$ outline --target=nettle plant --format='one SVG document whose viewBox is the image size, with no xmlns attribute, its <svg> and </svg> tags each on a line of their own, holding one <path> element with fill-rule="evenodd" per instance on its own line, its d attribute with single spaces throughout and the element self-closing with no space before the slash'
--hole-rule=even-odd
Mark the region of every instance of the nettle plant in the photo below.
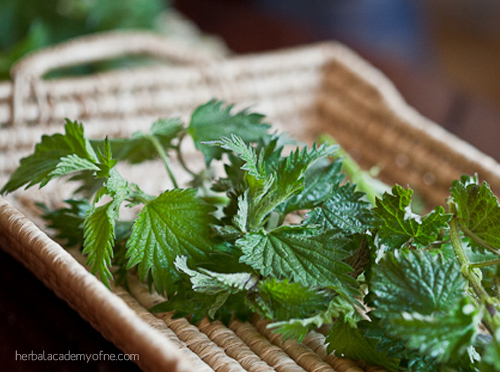
<svg viewBox="0 0 500 372">
<path fill-rule="evenodd" d="M 66 121 L 65 133 L 42 137 L 33 154 L 23 159 L 1 192 L 5 194 L 24 186 L 44 185 L 58 177 L 82 182 L 65 208 L 54 210 L 42 207 L 49 227 L 59 232 L 56 238 L 82 248 L 92 272 L 107 286 L 111 281 L 126 282 L 126 272 L 132 271 L 169 300 L 150 309 L 157 312 L 172 311 L 196 323 L 206 316 L 228 323 L 233 316 L 244 320 L 255 312 L 270 321 L 269 327 L 289 338 L 300 341 L 312 330 L 330 324 L 327 340 L 329 351 L 355 360 L 359 358 L 392 371 L 500 371 L 500 271 L 500 205 L 487 184 L 467 175 L 452 183 L 448 200 L 423 216 L 411 210 L 413 190 L 397 185 L 377 198 L 370 178 L 353 164 L 336 145 L 324 144 L 284 151 L 298 144 L 283 134 L 271 133 L 262 115 L 245 111 L 235 113 L 221 102 L 212 101 L 195 109 L 187 126 L 177 119 L 162 119 L 155 122 L 148 133 L 139 132 L 122 139 L 88 140 L 80 123 Z M 117 162 L 139 163 L 161 157 L 174 186 L 158 195 L 149 195 L 116 171 Z M 181 143 L 190 138 L 204 157 L 206 168 L 195 174 L 184 164 Z M 188 187 L 179 187 L 169 162 L 172 152 L 191 177 Z M 121 206 L 135 206 L 141 208 L 133 221 L 121 219 Z M 224 161 L 224 175 L 214 177 L 213 164 Z"/>
</svg>

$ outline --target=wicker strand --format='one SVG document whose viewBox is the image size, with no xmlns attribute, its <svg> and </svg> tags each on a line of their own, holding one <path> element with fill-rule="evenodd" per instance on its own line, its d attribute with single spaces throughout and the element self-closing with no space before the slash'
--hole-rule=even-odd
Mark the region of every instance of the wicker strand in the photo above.
<svg viewBox="0 0 500 372">
<path fill-rule="evenodd" d="M 173 330 L 180 340 L 182 341 L 206 363 L 212 367 L 217 372 L 241 372 L 245 371 L 238 361 L 228 356 L 223 349 L 218 346 L 196 327 L 188 322 L 186 318 L 173 319 L 171 313 L 160 313 L 155 315 L 160 319 L 163 320 L 168 327 Z M 135 276 L 129 274 L 128 279 L 129 287 L 133 296 L 137 299 L 140 304 L 147 308 L 165 300 L 159 295 L 150 293 L 147 287 L 140 282 Z"/>
<path fill-rule="evenodd" d="M 260 333 L 267 337 L 273 344 L 283 348 L 286 353 L 308 372 L 332 372 L 334 371 L 330 365 L 325 362 L 313 351 L 305 345 L 290 339 L 285 341 L 282 335 L 274 332 L 267 327 L 269 321 L 254 316 L 252 322 Z"/>
<path fill-rule="evenodd" d="M 237 336 L 243 340 L 261 359 L 271 366 L 278 372 L 305 372 L 305 370 L 300 366 L 279 347 L 271 343 L 266 337 L 259 333 L 255 327 L 248 322 L 244 322 L 234 319 L 229 323 L 229 328 L 233 330 Z"/>
<path fill-rule="evenodd" d="M 59 296 L 65 300 L 107 338 L 112 341 L 126 353 L 139 354 L 141 359 L 137 363 L 143 368 L 149 371 L 165 371 L 192 372 L 193 368 L 176 346 L 171 343 L 157 331 L 151 328 L 139 318 L 135 314 L 120 298 L 112 294 L 106 287 L 90 274 L 67 252 L 49 238 L 35 225 L 21 213 L 10 205 L 6 200 L 0 197 L 0 247 L 20 261 L 42 281 Z"/>
<path fill-rule="evenodd" d="M 336 357 L 333 353 L 329 354 L 327 353 L 327 349 L 325 341 L 326 337 L 322 334 L 314 331 L 311 331 L 306 337 L 303 342 L 303 343 L 317 354 L 322 360 L 330 365 L 339 372 L 361 372 L 364 370 L 358 366 L 358 364 L 353 361 L 347 359 Z"/>
<path fill-rule="evenodd" d="M 214 321 L 210 322 L 206 317 L 198 324 L 198 328 L 209 337 L 209 338 L 226 351 L 227 354 L 237 360 L 248 372 L 270 372 L 275 370 L 262 360 L 231 330 L 224 325 L 219 321 Z"/>
</svg>

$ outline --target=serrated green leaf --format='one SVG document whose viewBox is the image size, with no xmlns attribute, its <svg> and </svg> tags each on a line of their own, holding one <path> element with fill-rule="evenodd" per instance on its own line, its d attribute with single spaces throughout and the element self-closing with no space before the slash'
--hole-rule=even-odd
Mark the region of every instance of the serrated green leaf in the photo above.
<svg viewBox="0 0 500 372">
<path fill-rule="evenodd" d="M 316 160 L 332 155 L 336 151 L 337 147 L 323 145 L 318 148 L 315 143 L 309 150 L 307 147 L 294 151 L 288 156 L 281 159 L 273 173 L 266 175 L 266 182 L 263 184 L 258 184 L 255 188 L 249 185 L 250 194 L 252 202 L 252 206 L 248 225 L 251 230 L 260 228 L 269 214 L 283 203 L 287 202 L 291 198 L 302 190 L 304 186 L 304 175 L 309 166 Z"/>
<path fill-rule="evenodd" d="M 149 309 L 152 313 L 167 312 L 174 312 L 174 318 L 189 317 L 191 322 L 195 325 L 209 314 L 212 319 L 219 319 L 227 325 L 231 318 L 235 316 L 242 320 L 246 320 L 251 314 L 249 310 L 243 305 L 246 292 L 241 292 L 227 296 L 223 292 L 220 297 L 199 292 L 195 292 L 188 283 L 180 282 L 175 285 L 178 289 L 176 293 L 170 297 L 168 301 L 160 303 Z"/>
<path fill-rule="evenodd" d="M 74 172 L 81 171 L 90 171 L 94 172 L 100 170 L 100 168 L 92 162 L 86 159 L 81 158 L 76 155 L 73 154 L 62 157 L 56 167 L 53 171 L 49 173 L 48 177 L 54 178 L 66 175 Z"/>
<path fill-rule="evenodd" d="M 466 281 L 461 274 L 459 266 L 456 260 L 445 261 L 441 255 L 433 255 L 425 251 L 395 251 L 387 253 L 373 269 L 373 276 L 370 282 L 370 289 L 373 303 L 376 308 L 375 313 L 380 318 L 386 319 L 394 316 L 399 317 L 403 312 L 412 313 L 419 313 L 423 315 L 430 315 L 436 312 L 445 312 L 455 307 L 464 295 Z"/>
<path fill-rule="evenodd" d="M 202 268 L 198 268 L 198 270 L 190 269 L 187 263 L 187 257 L 183 256 L 179 256 L 175 259 L 174 263 L 177 269 L 190 277 L 190 280 L 194 291 L 213 295 L 217 295 L 223 292 L 230 294 L 250 289 L 257 282 L 258 278 L 253 273 L 218 273 Z"/>
<path fill-rule="evenodd" d="M 500 248 L 500 206 L 497 198 L 491 190 L 489 185 L 484 181 L 480 184 L 476 177 L 463 176 L 460 181 L 454 181 L 451 190 L 452 197 L 457 205 L 458 212 L 458 216 L 461 220 L 461 225 L 473 234 L 490 246 Z M 473 241 L 470 242 L 476 247 L 481 249 L 481 246 Z"/>
<path fill-rule="evenodd" d="M 311 211 L 305 223 L 310 224 L 317 224 L 326 229 L 340 230 L 342 234 L 349 235 L 365 232 L 369 228 L 372 217 L 368 202 L 362 200 L 363 194 L 359 192 L 355 191 L 355 185 L 346 184 L 344 185 L 338 185 L 332 189 L 330 197 L 322 204 L 317 208 Z"/>
<path fill-rule="evenodd" d="M 346 244 L 346 240 L 334 237 L 330 234 L 312 234 L 319 232 L 305 227 L 296 227 L 284 226 L 269 232 L 261 231 L 247 234 L 235 243 L 240 247 L 243 254 L 239 260 L 257 270 L 263 275 L 278 278 L 289 278 L 295 282 L 307 286 L 331 287 L 337 292 L 347 296 L 354 296 L 357 292 L 353 279 L 347 275 L 352 269 L 342 261 L 348 255 L 342 248 Z"/>
<path fill-rule="evenodd" d="M 289 320 L 293 318 L 307 318 L 313 316 L 315 313 L 326 310 L 333 295 L 325 291 L 320 291 L 309 287 L 305 287 L 299 283 L 290 283 L 288 279 L 280 280 L 273 278 L 269 278 L 259 281 L 255 292 L 249 296 L 249 300 L 254 308 L 263 316 L 271 320 L 280 321 Z"/>
<path fill-rule="evenodd" d="M 493 335 L 492 339 L 488 344 L 484 353 L 481 365 L 481 372 L 496 372 L 500 371 L 500 329 L 497 329 Z"/>
<path fill-rule="evenodd" d="M 306 171 L 304 177 L 304 187 L 300 194 L 293 196 L 285 203 L 282 206 L 283 213 L 286 214 L 296 210 L 301 210 L 312 209 L 328 199 L 333 190 L 333 188 L 341 183 L 345 177 L 341 172 L 343 163 L 339 160 L 332 162 L 326 159 L 322 159 L 312 163 L 312 164 Z"/>
<path fill-rule="evenodd" d="M 408 348 L 418 350 L 422 353 L 436 359 L 439 362 L 456 361 L 468 353 L 467 349 L 473 345 L 482 316 L 476 307 L 468 298 L 463 298 L 455 309 L 445 314 L 422 315 L 418 313 L 403 313 L 401 317 L 393 319 L 391 327 L 392 333 L 405 341 Z"/>
<path fill-rule="evenodd" d="M 145 205 L 135 221 L 132 234 L 127 243 L 128 268 L 138 265 L 140 277 L 143 281 L 150 271 L 156 288 L 161 293 L 166 290 L 171 293 L 174 289 L 173 284 L 178 277 L 177 273 L 174 267 L 174 261 L 177 256 L 184 255 L 189 259 L 203 260 L 211 249 L 210 232 L 209 224 L 214 221 L 210 213 L 216 209 L 206 204 L 196 197 L 196 190 L 190 189 L 173 189 L 165 192 Z"/>
<path fill-rule="evenodd" d="M 214 147 L 204 144 L 204 142 L 216 141 L 223 137 L 228 137 L 235 133 L 246 143 L 258 142 L 261 138 L 269 136 L 267 132 L 270 126 L 261 122 L 265 116 L 244 110 L 234 114 L 231 113 L 233 106 L 224 106 L 223 102 L 213 100 L 199 107 L 193 112 L 188 130 L 195 143 L 196 148 L 204 154 L 207 165 L 214 159 L 220 159 L 224 151 L 222 148 Z"/>
<path fill-rule="evenodd" d="M 9 180 L 0 192 L 2 194 L 11 192 L 25 185 L 29 188 L 37 184 L 43 187 L 52 179 L 66 174 L 62 166 L 58 170 L 58 166 L 64 157 L 65 169 L 69 172 L 73 172 L 75 167 L 69 166 L 72 158 L 65 158 L 71 155 L 74 162 L 76 157 L 84 162 L 97 163 L 98 159 L 90 143 L 85 137 L 83 127 L 81 124 L 67 120 L 64 128 L 66 134 L 55 134 L 51 136 L 42 136 L 41 142 L 36 145 L 34 153 L 22 159 L 20 165 L 11 176 Z"/>
<path fill-rule="evenodd" d="M 481 316 L 478 311 L 465 296 L 465 281 L 455 260 L 445 261 L 440 254 L 434 255 L 426 251 L 396 251 L 387 253 L 373 270 L 374 274 L 370 282 L 371 300 L 375 308 L 373 314 L 384 321 L 384 325 L 391 336 L 404 341 L 410 349 L 417 349 L 441 362 L 445 362 L 453 358 L 457 359 L 466 352 L 473 342 Z"/>
<path fill-rule="evenodd" d="M 117 216 L 117 212 L 115 203 L 111 201 L 104 205 L 97 207 L 92 206 L 84 222 L 84 244 L 83 254 L 88 254 L 87 261 L 87 265 L 90 265 L 92 274 L 98 274 L 103 283 L 109 286 L 109 280 L 112 279 L 112 274 L 109 269 L 111 265 L 111 261 L 113 257 L 113 250 L 115 235 L 114 231 L 115 227 L 115 220 Z"/>
<path fill-rule="evenodd" d="M 96 174 L 96 178 L 106 178 L 110 176 L 111 171 L 116 164 L 117 160 L 112 158 L 112 153 L 111 146 L 110 142 L 106 136 L 103 145 L 103 149 L 98 148 L 97 153 L 99 160 L 99 164 L 97 164 L 99 170 Z"/>
<path fill-rule="evenodd" d="M 438 235 L 439 230 L 446 227 L 451 215 L 445 213 L 444 208 L 440 206 L 435 208 L 427 215 L 423 217 L 412 212 L 410 206 L 413 190 L 396 185 L 392 189 L 392 194 L 385 193 L 382 199 L 377 199 L 373 212 L 376 217 L 375 224 L 381 242 L 385 245 L 387 250 L 397 249 L 410 242 L 416 244 L 417 246 L 424 247 L 435 241 Z"/>
<path fill-rule="evenodd" d="M 326 342 L 328 343 L 327 350 L 330 354 L 332 352 L 338 357 L 344 357 L 355 361 L 362 360 L 371 365 L 381 366 L 393 371 L 398 371 L 399 360 L 389 357 L 384 353 L 377 350 L 376 345 L 376 340 L 365 337 L 361 330 L 348 324 L 340 317 L 334 324 L 327 337 Z"/>
<path fill-rule="evenodd" d="M 160 119 L 153 123 L 149 133 L 137 132 L 133 133 L 130 138 L 116 139 L 110 140 L 111 151 L 116 159 L 128 161 L 133 164 L 140 163 L 145 161 L 154 159 L 158 157 L 158 153 L 153 143 L 150 138 L 152 136 L 156 138 L 163 148 L 167 149 L 172 147 L 172 140 L 177 137 L 179 133 L 183 130 L 182 122 L 178 119 Z M 92 141 L 93 145 L 97 147 L 102 145 L 102 141 Z"/>
<path fill-rule="evenodd" d="M 294 339 L 301 343 L 309 332 L 324 325 L 332 324 L 335 319 L 341 317 L 349 324 L 354 327 L 357 321 L 359 321 L 359 315 L 355 308 L 353 303 L 340 296 L 336 296 L 333 300 L 329 302 L 327 308 L 316 312 L 317 313 L 307 317 L 298 317 L 283 321 L 274 322 L 269 324 L 268 327 L 281 334 L 286 339 Z M 306 298 L 303 304 L 303 306 L 306 306 Z"/>
<path fill-rule="evenodd" d="M 217 146 L 223 149 L 234 152 L 244 163 L 241 167 L 241 169 L 248 172 L 248 174 L 258 179 L 265 177 L 265 170 L 262 163 L 258 158 L 254 148 L 250 145 L 246 144 L 241 137 L 232 134 L 228 137 L 222 137 L 218 140 L 209 142 L 204 142 L 204 144 L 212 146 Z"/>
<path fill-rule="evenodd" d="M 47 223 L 48 228 L 56 230 L 55 238 L 66 242 L 66 246 L 70 247 L 83 245 L 83 223 L 86 216 L 89 212 L 91 208 L 91 204 L 85 199 L 77 199 L 73 200 L 67 200 L 64 202 L 70 206 L 51 211 L 45 205 L 39 205 L 43 211 L 42 217 Z"/>
</svg>

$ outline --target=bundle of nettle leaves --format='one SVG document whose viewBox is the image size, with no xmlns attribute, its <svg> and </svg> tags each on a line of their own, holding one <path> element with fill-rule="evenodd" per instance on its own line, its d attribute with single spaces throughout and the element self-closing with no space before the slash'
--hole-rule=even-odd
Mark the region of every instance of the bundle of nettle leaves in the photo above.
<svg viewBox="0 0 500 372">
<path fill-rule="evenodd" d="M 476 176 L 465 176 L 453 183 L 449 199 L 426 215 L 416 214 L 411 208 L 413 190 L 397 185 L 376 199 L 365 176 L 357 172 L 358 186 L 346 179 L 337 145 L 315 145 L 285 152 L 284 147 L 296 143 L 282 134 L 271 133 L 262 115 L 245 111 L 233 113 L 231 106 L 212 101 L 195 110 L 187 126 L 177 119 L 156 121 L 148 133 L 136 133 L 129 138 L 93 141 L 86 138 L 81 124 L 67 121 L 64 134 L 44 136 L 32 155 L 25 158 L 2 190 L 4 194 L 24 186 L 44 185 L 56 178 L 70 175 L 69 180 L 81 180 L 81 186 L 65 208 L 45 211 L 49 226 L 59 231 L 58 238 L 82 247 L 92 271 L 106 284 L 111 280 L 124 281 L 128 270 L 132 270 L 157 291 L 167 296 L 169 301 L 156 306 L 151 311 L 175 311 L 175 316 L 188 316 L 195 323 L 206 316 L 228 322 L 232 316 L 244 319 L 254 312 L 272 321 L 269 326 L 287 338 L 303 339 L 308 331 L 331 324 L 327 339 L 329 351 L 348 358 L 361 359 L 392 371 L 500 371 L 500 205 L 486 183 L 479 183 Z M 141 163 L 158 157 L 162 158 L 174 186 L 159 195 L 149 195 L 119 173 L 115 166 L 118 161 Z M 184 164 L 181 144 L 189 136 L 204 156 L 206 168 L 195 174 Z M 179 187 L 170 165 L 169 154 L 173 154 L 191 176 L 190 188 Z M 120 219 L 120 206 L 142 206 L 134 222 Z M 224 176 L 216 177 L 211 170 L 213 163 L 223 160 Z"/>
</svg>

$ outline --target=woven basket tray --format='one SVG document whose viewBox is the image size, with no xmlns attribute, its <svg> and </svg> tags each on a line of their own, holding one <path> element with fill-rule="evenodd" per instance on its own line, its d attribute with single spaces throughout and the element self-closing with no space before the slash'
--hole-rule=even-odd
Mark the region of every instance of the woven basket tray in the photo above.
<svg viewBox="0 0 500 372">
<path fill-rule="evenodd" d="M 130 135 L 134 130 L 147 129 L 158 116 L 179 116 L 185 119 L 196 106 L 215 98 L 266 114 L 270 123 L 304 141 L 312 142 L 319 133 L 331 133 L 365 168 L 379 166 L 381 178 L 388 183 L 410 184 L 429 204 L 443 204 L 452 180 L 464 173 L 477 173 L 491 184 L 495 192 L 500 191 L 500 166 L 495 161 L 421 116 L 406 104 L 390 82 L 378 71 L 341 44 L 328 43 L 270 53 L 218 60 L 212 55 L 191 50 L 154 35 L 141 33 L 111 33 L 80 39 L 28 56 L 13 69 L 13 81 L 0 83 L 0 185 L 4 184 L 23 156 L 30 153 L 42 135 L 62 131 L 64 118 L 82 121 L 89 137 L 96 138 Z M 33 202 L 42 201 L 53 206 L 71 193 L 70 187 L 55 182 L 40 190 L 19 191 L 0 201 L 0 246 L 21 262 L 59 296 L 66 301 L 107 338 L 126 353 L 139 354 L 139 366 L 147 371 L 273 371 L 376 371 L 364 365 L 327 355 L 322 334 L 313 332 L 300 344 L 290 341 L 283 343 L 280 337 L 266 329 L 266 323 L 256 318 L 247 323 L 233 321 L 227 328 L 218 322 L 190 325 L 186 319 L 172 320 L 168 314 L 152 315 L 146 309 L 163 299 L 149 293 L 141 283 L 131 277 L 131 294 L 120 288 L 109 291 L 79 263 L 82 259 L 78 252 L 68 252 L 46 235 L 37 225 L 43 226 Z M 41 76 L 53 69 L 120 56 L 126 54 L 148 55 L 171 63 L 142 69 L 116 71 L 85 77 L 43 80 Z M 159 177 L 145 187 L 147 191 L 158 192 L 168 186 L 169 180 Z M 153 163 L 130 171 L 141 181 L 159 164 Z M 192 156 L 190 161 L 195 167 L 199 160 Z"/>
</svg>

